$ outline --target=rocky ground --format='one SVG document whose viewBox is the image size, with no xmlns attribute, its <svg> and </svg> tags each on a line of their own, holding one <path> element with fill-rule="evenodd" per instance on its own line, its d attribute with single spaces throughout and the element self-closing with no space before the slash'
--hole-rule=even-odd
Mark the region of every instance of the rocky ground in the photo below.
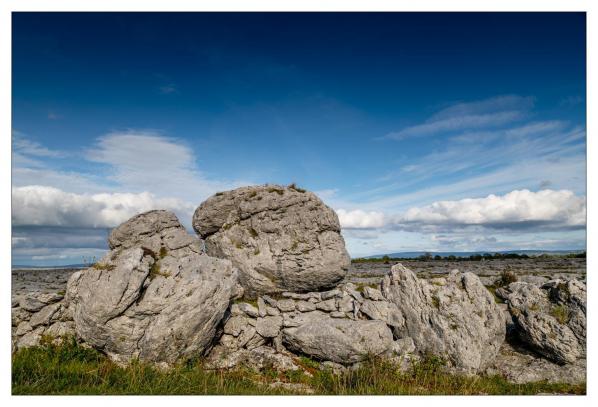
<svg viewBox="0 0 598 407">
<path fill-rule="evenodd" d="M 287 187 L 266 185 L 219 193 L 199 205 L 192 224 L 200 237 L 188 234 L 173 212 L 156 210 L 136 215 L 113 230 L 108 241 L 110 250 L 99 262 L 84 270 L 13 270 L 12 305 L 12 351 L 75 336 L 79 342 L 101 351 L 116 363 L 125 366 L 135 359 L 168 369 L 198 356 L 203 357 L 207 369 L 230 369 L 245 366 L 255 369 L 273 367 L 280 372 L 305 370 L 297 360 L 304 355 L 337 372 L 346 372 L 375 357 L 394 362 L 403 370 L 434 357 L 441 360 L 447 373 L 474 375 L 500 375 L 515 383 L 545 381 L 552 382 L 585 383 L 586 337 L 585 259 L 544 258 L 473 261 L 422 261 L 349 263 L 336 214 L 314 195 L 293 185 Z"/>
<path fill-rule="evenodd" d="M 491 285 L 505 269 L 515 273 L 520 281 L 535 282 L 544 282 L 551 279 L 572 277 L 586 282 L 586 259 L 574 258 L 570 259 L 558 258 L 533 258 L 531 259 L 513 259 L 482 261 L 461 261 L 457 262 L 408 260 L 400 262 L 417 273 L 419 278 L 429 278 L 441 275 L 447 274 L 447 270 L 456 269 L 463 272 L 472 272 L 480 277 L 481 281 L 486 285 Z M 46 293 L 57 292 L 65 290 L 67 280 L 77 269 L 29 269 L 27 270 L 12 270 L 12 299 L 31 293 Z M 380 282 L 384 275 L 388 274 L 393 263 L 387 264 L 379 262 L 369 262 L 367 263 L 352 263 L 345 281 L 357 284 L 375 284 Z"/>
<path fill-rule="evenodd" d="M 477 275 L 485 285 L 492 285 L 500 276 L 503 271 L 508 270 L 515 273 L 519 281 L 524 281 L 539 285 L 553 279 L 567 279 L 574 278 L 586 282 L 586 259 L 534 258 L 531 259 L 513 259 L 482 261 L 471 261 L 467 260 L 458 262 L 413 260 L 400 262 L 416 273 L 419 279 L 429 279 L 447 276 L 447 270 L 455 269 L 471 272 Z M 507 339 L 500 347 L 499 355 L 491 366 L 485 370 L 488 374 L 497 373 L 516 383 L 523 383 L 544 380 L 549 382 L 578 383 L 585 380 L 586 368 L 586 360 L 582 358 L 571 364 L 561 365 L 552 362 L 523 346 L 516 336 L 507 334 Z M 12 270 L 12 297 L 13 305 L 17 305 L 22 298 L 60 298 L 65 294 L 67 280 L 78 269 L 31 269 L 31 270 Z M 353 283 L 358 287 L 380 284 L 384 276 L 389 273 L 392 265 L 378 262 L 352 263 L 344 283 Z M 507 314 L 506 304 L 500 304 Z"/>
</svg>

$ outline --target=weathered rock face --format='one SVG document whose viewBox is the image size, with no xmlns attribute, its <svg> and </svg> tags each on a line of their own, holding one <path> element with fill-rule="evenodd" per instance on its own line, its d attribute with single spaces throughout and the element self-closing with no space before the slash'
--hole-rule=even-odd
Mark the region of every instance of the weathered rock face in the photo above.
<svg viewBox="0 0 598 407">
<path fill-rule="evenodd" d="M 430 353 L 446 358 L 453 369 L 467 373 L 474 373 L 483 369 L 495 358 L 505 338 L 505 317 L 491 295 L 474 274 L 452 271 L 447 278 L 437 278 L 430 281 L 419 280 L 412 271 L 399 264 L 392 267 L 391 274 L 384 278 L 381 289 L 383 296 L 398 307 L 404 319 L 404 324 L 395 324 L 393 331 L 396 338 L 412 337 L 417 352 L 421 354 Z"/>
<path fill-rule="evenodd" d="M 327 360 L 338 363 L 353 363 L 361 361 L 369 355 L 378 355 L 390 349 L 393 343 L 393 337 L 390 330 L 383 321 L 350 320 L 348 319 L 334 318 L 319 311 L 315 311 L 301 314 L 287 324 L 294 325 L 283 329 L 283 343 L 291 350 L 309 355 L 323 360 Z"/>
<path fill-rule="evenodd" d="M 490 367 L 486 370 L 487 375 L 499 374 L 511 382 L 518 383 L 524 383 L 544 381 L 551 383 L 569 383 L 573 384 L 586 382 L 586 362 L 585 358 L 576 360 L 574 363 L 561 365 L 550 361 L 543 357 L 520 346 L 515 346 L 506 341 L 501 348 L 499 356 L 494 361 Z"/>
<path fill-rule="evenodd" d="M 211 343 L 232 298 L 240 295 L 236 271 L 229 260 L 218 259 L 200 254 L 199 242 L 187 234 L 174 215 L 165 211 L 152 211 L 137 216 L 115 229 L 110 238 L 110 246 L 114 249 L 93 267 L 73 274 L 68 282 L 65 301 L 72 313 L 77 335 L 87 343 L 105 352 L 117 362 L 126 362 L 134 356 L 146 361 L 170 364 L 178 359 L 202 353 Z"/>
<path fill-rule="evenodd" d="M 515 325 L 515 329 L 521 340 L 529 345 L 536 351 L 547 358 L 561 364 L 573 363 L 578 359 L 585 357 L 586 351 L 586 285 L 577 280 L 552 280 L 540 287 L 529 283 L 519 282 L 511 283 L 503 292 Z"/>
<path fill-rule="evenodd" d="M 268 185 L 240 188 L 235 190 L 216 194 L 200 205 L 195 212 L 192 226 L 205 241 L 206 252 L 211 256 L 229 259 L 240 271 L 240 280 L 248 295 L 253 296 L 260 294 L 279 292 L 286 290 L 298 292 L 315 291 L 332 287 L 344 277 L 351 262 L 344 244 L 337 215 L 313 193 L 290 187 Z"/>
</svg>

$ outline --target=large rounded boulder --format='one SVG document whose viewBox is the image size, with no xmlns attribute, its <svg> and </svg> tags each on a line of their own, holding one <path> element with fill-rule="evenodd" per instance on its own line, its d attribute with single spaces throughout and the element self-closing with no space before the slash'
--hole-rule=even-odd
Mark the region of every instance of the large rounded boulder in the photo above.
<svg viewBox="0 0 598 407">
<path fill-rule="evenodd" d="M 322 290 L 334 286 L 345 277 L 351 260 L 346 250 L 337 215 L 314 194 L 293 186 L 264 185 L 241 188 L 216 194 L 201 204 L 196 210 L 193 217 L 193 227 L 205 242 L 205 249 L 210 256 L 228 259 L 240 270 L 240 280 L 248 296 L 285 291 L 301 292 Z"/>
<path fill-rule="evenodd" d="M 199 240 L 189 235 L 180 224 L 174 214 L 166 211 L 151 211 L 134 217 L 115 229 L 110 236 L 111 251 L 101 260 L 88 269 L 74 273 L 69 280 L 65 301 L 72 313 L 77 335 L 87 343 L 103 351 L 118 362 L 125 363 L 132 358 L 169 365 L 179 360 L 199 355 L 211 346 L 231 300 L 243 294 L 237 282 L 237 273 L 230 261 L 209 257 L 202 253 Z"/>
</svg>

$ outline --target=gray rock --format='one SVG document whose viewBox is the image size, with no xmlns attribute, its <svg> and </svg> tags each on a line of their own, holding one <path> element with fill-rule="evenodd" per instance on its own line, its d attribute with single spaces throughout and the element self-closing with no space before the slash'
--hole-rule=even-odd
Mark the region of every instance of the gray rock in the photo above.
<svg viewBox="0 0 598 407">
<path fill-rule="evenodd" d="M 280 316 L 270 316 L 266 317 L 257 319 L 256 330 L 258 334 L 265 338 L 273 338 L 279 335 L 283 322 L 283 318 Z"/>
<path fill-rule="evenodd" d="M 511 283 L 508 287 L 507 303 L 515 325 L 515 329 L 521 340 L 528 344 L 533 350 L 558 363 L 574 363 L 577 359 L 584 358 L 586 353 L 586 289 L 584 284 L 576 280 L 555 280 L 544 284 L 541 288 L 533 284 L 522 282 Z"/>
<path fill-rule="evenodd" d="M 314 291 L 332 287 L 344 278 L 350 263 L 340 231 L 340 225 L 336 213 L 311 192 L 303 192 L 294 188 L 271 185 L 239 188 L 235 190 L 216 194 L 200 205 L 193 216 L 193 227 L 204 240 L 207 253 L 212 256 L 229 259 L 240 271 L 241 284 L 247 289 L 246 294 L 251 296 L 288 290 L 297 292 Z"/>
<path fill-rule="evenodd" d="M 22 321 L 18 326 L 15 333 L 17 336 L 21 336 L 24 335 L 33 330 L 33 328 L 29 322 L 27 321 Z"/>
<path fill-rule="evenodd" d="M 505 325 L 503 313 L 495 302 L 493 297 L 474 274 L 451 271 L 447 278 L 445 285 L 436 285 L 417 278 L 413 272 L 402 265 L 398 264 L 392 267 L 390 275 L 383 278 L 381 290 L 386 299 L 396 305 L 405 319 L 405 324 L 394 328 L 395 337 L 400 338 L 411 337 L 419 354 L 428 353 L 438 355 L 446 359 L 452 369 L 466 373 L 475 373 L 483 369 L 492 362 L 505 338 Z"/>
<path fill-rule="evenodd" d="M 234 316 L 230 318 L 225 324 L 223 328 L 223 332 L 234 337 L 238 336 L 245 330 L 250 326 L 247 318 L 240 316 Z"/>
<path fill-rule="evenodd" d="M 295 305 L 296 309 L 300 312 L 308 312 L 316 310 L 316 304 L 308 301 L 297 301 Z"/>
<path fill-rule="evenodd" d="M 354 304 L 354 300 L 351 296 L 347 295 L 344 295 L 338 302 L 338 307 L 339 311 L 343 312 L 347 312 L 349 313 L 353 312 L 354 307 L 353 302 Z"/>
<path fill-rule="evenodd" d="M 258 309 L 258 313 L 259 317 L 264 317 L 268 314 L 267 311 L 267 307 L 265 301 L 260 297 L 258 297 L 257 301 Z"/>
<path fill-rule="evenodd" d="M 397 340 L 393 342 L 392 350 L 396 355 L 400 355 L 411 354 L 415 352 L 416 348 L 412 338 L 408 337 L 406 338 L 397 339 Z"/>
<path fill-rule="evenodd" d="M 486 374 L 498 374 L 504 377 L 511 382 L 519 384 L 534 382 L 545 381 L 549 383 L 562 383 L 577 384 L 586 382 L 586 362 L 585 358 L 579 359 L 570 364 L 560 365 L 523 349 L 519 349 L 505 342 L 501 348 L 500 353 L 491 366 L 487 369 Z"/>
<path fill-rule="evenodd" d="M 49 325 L 51 321 L 53 316 L 59 311 L 61 307 L 61 303 L 55 303 L 46 306 L 36 313 L 32 314 L 29 322 L 34 328 L 40 325 Z"/>
<path fill-rule="evenodd" d="M 332 290 L 320 293 L 320 300 L 324 301 L 329 299 L 342 296 L 342 292 L 340 291 L 341 290 L 336 289 Z"/>
<path fill-rule="evenodd" d="M 330 298 L 330 299 L 320 302 L 316 304 L 316 308 L 319 310 L 330 312 L 331 311 L 336 311 L 337 309 L 336 305 L 336 301 L 334 298 Z"/>
<path fill-rule="evenodd" d="M 380 301 L 384 300 L 384 298 L 380 290 L 367 286 L 365 286 L 363 290 L 364 297 L 371 300 L 376 301 Z"/>
<path fill-rule="evenodd" d="M 405 320 L 401 312 L 395 304 L 387 301 L 380 301 L 364 300 L 361 306 L 360 311 L 371 319 L 384 321 L 388 325 L 395 328 L 402 329 L 405 323 Z"/>
<path fill-rule="evenodd" d="M 54 343 L 60 343 L 60 339 L 63 339 L 69 337 L 75 337 L 75 326 L 73 321 L 59 321 L 49 326 L 45 331 L 44 334 L 54 339 Z"/>
<path fill-rule="evenodd" d="M 267 315 L 272 316 L 277 316 L 281 314 L 281 312 L 277 309 L 279 308 L 271 307 L 266 307 Z"/>
<path fill-rule="evenodd" d="M 282 297 L 286 298 L 290 298 L 296 300 L 302 300 L 306 301 L 311 299 L 315 299 L 318 301 L 322 300 L 319 292 L 298 293 L 288 292 L 282 292 Z"/>
<path fill-rule="evenodd" d="M 35 294 L 31 294 L 21 298 L 19 304 L 21 308 L 27 311 L 32 312 L 37 312 L 47 305 L 47 303 L 40 300 L 39 296 Z"/>
<path fill-rule="evenodd" d="M 252 318 L 257 318 L 259 315 L 258 309 L 256 309 L 253 305 L 246 303 L 238 303 L 240 304 L 236 304 L 241 312 L 242 312 L 246 315 Z"/>
<path fill-rule="evenodd" d="M 108 239 L 110 249 L 114 249 L 118 248 L 125 249 L 142 245 L 156 253 L 162 248 L 160 235 L 165 231 L 172 230 L 178 230 L 185 234 L 185 230 L 179 222 L 175 214 L 171 212 L 162 210 L 153 210 L 135 216 L 112 230 Z"/>
<path fill-rule="evenodd" d="M 259 346 L 252 349 L 240 349 L 232 352 L 227 348 L 220 346 L 215 346 L 206 359 L 206 363 L 203 366 L 208 369 L 230 369 L 244 365 L 252 369 L 257 370 L 268 368 L 273 368 L 279 371 L 299 370 L 298 366 L 294 363 L 292 355 L 285 353 L 281 353 L 270 347 L 264 346 Z"/>
<path fill-rule="evenodd" d="M 202 353 L 211 343 L 231 300 L 238 294 L 237 275 L 229 261 L 198 254 L 188 246 L 156 253 L 144 246 L 145 239 L 152 239 L 151 235 L 143 234 L 139 230 L 159 233 L 159 246 L 164 247 L 167 243 L 162 239 L 164 230 L 182 227 L 173 224 L 173 215 L 163 211 L 153 211 L 146 214 L 151 221 L 144 220 L 142 215 L 134 217 L 130 226 L 122 225 L 111 236 L 111 246 L 115 248 L 96 266 L 72 275 L 67 286 L 66 301 L 72 309 L 77 335 L 92 346 L 101 349 L 117 362 L 126 363 L 132 358 L 166 364 Z M 152 223 L 159 223 L 159 227 L 152 227 Z"/>
<path fill-rule="evenodd" d="M 37 328 L 23 335 L 17 342 L 17 348 L 19 349 L 36 346 L 40 344 L 42 337 L 46 328 L 43 326 L 38 326 Z"/>
<path fill-rule="evenodd" d="M 17 326 L 22 322 L 24 321 L 28 321 L 30 317 L 31 313 L 28 311 L 22 308 L 18 307 L 19 308 L 12 308 L 11 311 L 11 318 L 12 326 L 16 327 Z"/>
<path fill-rule="evenodd" d="M 282 299 L 284 300 L 279 300 L 277 303 L 278 309 L 282 312 L 290 312 L 295 310 L 295 303 L 293 300 L 289 299 Z"/>
<path fill-rule="evenodd" d="M 391 331 L 383 321 L 370 321 L 342 319 L 333 318 L 319 311 L 300 314 L 295 319 L 296 327 L 283 328 L 283 340 L 286 347 L 290 350 L 306 354 L 321 359 L 345 364 L 361 361 L 368 355 L 379 355 L 391 347 L 393 340 Z"/>
</svg>

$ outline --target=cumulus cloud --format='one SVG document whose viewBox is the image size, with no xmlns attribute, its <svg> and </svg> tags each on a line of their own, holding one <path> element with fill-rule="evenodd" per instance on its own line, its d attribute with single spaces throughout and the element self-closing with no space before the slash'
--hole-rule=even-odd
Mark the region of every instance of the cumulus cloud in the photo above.
<svg viewBox="0 0 598 407">
<path fill-rule="evenodd" d="M 337 212 L 339 219 L 342 228 L 349 229 L 357 229 L 380 228 L 385 225 L 385 220 L 383 212 L 370 211 L 368 212 L 361 210 L 352 210 L 338 209 Z"/>
<path fill-rule="evenodd" d="M 476 225 L 488 227 L 499 227 L 514 228 L 540 225 L 569 228 L 585 228 L 586 208 L 586 202 L 585 197 L 577 196 L 571 191 L 565 190 L 556 191 L 548 189 L 535 192 L 523 189 L 510 192 L 502 196 L 490 195 L 484 198 L 470 199 L 465 199 L 454 201 L 439 201 L 426 206 L 410 208 L 406 213 L 397 217 L 394 221 L 395 226 L 415 224 L 465 226 Z"/>
<path fill-rule="evenodd" d="M 168 209 L 187 216 L 183 220 L 189 218 L 194 206 L 181 200 L 157 198 L 149 192 L 135 193 L 117 193 L 83 194 L 68 193 L 56 188 L 43 186 L 27 186 L 12 188 L 12 222 L 14 226 L 42 226 L 75 227 L 108 228 L 114 227 L 136 214 L 153 209 Z"/>
<path fill-rule="evenodd" d="M 343 229 L 371 229 L 415 231 L 434 234 L 442 231 L 473 230 L 480 232 L 484 229 L 507 229 L 521 231 L 584 229 L 586 224 L 586 200 L 584 196 L 579 196 L 568 190 L 552 190 L 548 189 L 535 192 L 524 189 L 515 190 L 503 195 L 489 195 L 483 198 L 472 198 L 448 201 L 438 201 L 428 205 L 417 207 L 412 207 L 400 214 L 390 215 L 378 211 L 348 210 L 340 209 L 336 211 Z M 360 238 L 357 233 L 351 237 Z M 440 242 L 442 235 L 437 235 Z"/>
</svg>

